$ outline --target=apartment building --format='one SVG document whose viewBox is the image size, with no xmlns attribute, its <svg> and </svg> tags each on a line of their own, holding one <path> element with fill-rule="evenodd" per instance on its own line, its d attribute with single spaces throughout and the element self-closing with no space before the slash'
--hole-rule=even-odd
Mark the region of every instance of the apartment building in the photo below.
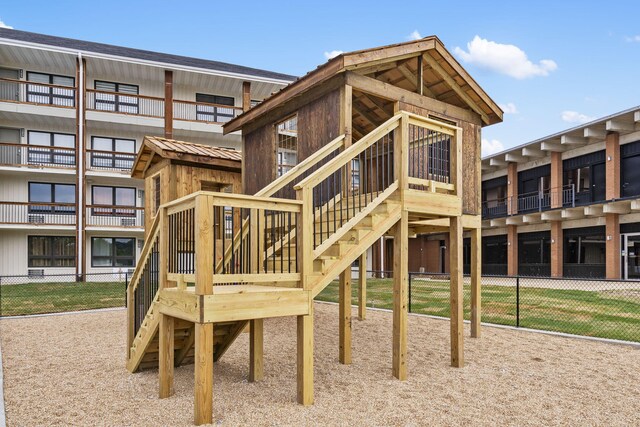
<svg viewBox="0 0 640 427">
<path fill-rule="evenodd" d="M 294 80 L 294 76 L 225 63 L 0 28 L 0 275 L 85 274 L 103 272 L 127 272 L 134 268 L 143 243 L 144 231 L 144 181 L 129 177 L 135 157 L 145 135 L 159 136 L 216 146 L 240 149 L 240 133 L 222 136 L 222 124 Z"/>
<path fill-rule="evenodd" d="M 617 279 L 640 279 L 640 110 L 639 106 L 528 143 L 482 159 L 483 268 L 484 274 L 498 274 L 564 277 L 587 277 Z"/>
</svg>

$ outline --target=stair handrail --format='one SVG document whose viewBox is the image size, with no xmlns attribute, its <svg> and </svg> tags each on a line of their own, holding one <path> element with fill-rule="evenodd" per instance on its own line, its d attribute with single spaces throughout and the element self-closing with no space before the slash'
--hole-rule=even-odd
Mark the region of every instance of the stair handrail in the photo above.
<svg viewBox="0 0 640 427">
<path fill-rule="evenodd" d="M 287 172 L 254 194 L 254 196 L 263 197 L 270 197 L 294 181 L 331 153 L 344 147 L 345 139 L 345 134 L 341 134 L 295 166 Z M 233 244 L 226 249 L 223 257 L 215 266 L 216 273 L 221 270 L 223 266 L 228 264 L 231 260 L 234 250 L 237 249 Z M 248 221 L 244 220 L 241 228 L 233 238 L 233 242 L 239 241 L 238 238 L 241 232 L 244 240 L 248 235 Z"/>
<path fill-rule="evenodd" d="M 352 160 L 356 156 L 364 151 L 384 136 L 398 127 L 404 112 L 399 112 L 352 145 L 344 150 L 338 155 L 325 164 L 321 169 L 315 172 L 293 187 L 297 191 L 307 188 L 312 188 Z"/>
<path fill-rule="evenodd" d="M 154 245 L 150 242 L 154 242 L 160 230 L 159 229 L 160 215 L 156 215 L 153 221 L 148 235 L 145 239 L 144 245 L 137 263 L 133 274 L 129 282 L 127 290 L 131 289 L 131 296 L 133 293 L 137 287 L 141 273 L 144 268 L 144 265 L 149 255 L 151 248 Z"/>
</svg>

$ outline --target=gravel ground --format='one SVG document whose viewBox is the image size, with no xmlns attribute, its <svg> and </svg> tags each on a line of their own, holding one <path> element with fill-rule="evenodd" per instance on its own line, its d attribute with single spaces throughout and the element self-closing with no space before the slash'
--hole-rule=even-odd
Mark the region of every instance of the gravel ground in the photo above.
<svg viewBox="0 0 640 427">
<path fill-rule="evenodd" d="M 366 321 L 353 320 L 353 365 L 345 366 L 338 364 L 338 310 L 336 305 L 316 304 L 315 406 L 303 407 L 295 403 L 295 322 L 293 318 L 272 319 L 265 321 L 265 380 L 254 384 L 248 383 L 248 334 L 243 334 L 214 368 L 214 421 L 222 425 L 507 425 L 528 426 L 551 425 L 640 425 L 640 400 L 638 394 L 640 379 L 640 350 L 630 347 L 524 332 L 485 327 L 481 340 L 465 339 L 466 366 L 462 370 L 449 367 L 448 340 L 449 322 L 409 315 L 409 380 L 401 383 L 391 377 L 391 313 L 370 310 Z M 0 334 L 4 367 L 7 420 L 9 426 L 56 425 L 191 425 L 193 418 L 193 365 L 176 368 L 175 395 L 168 399 L 158 400 L 157 371 L 129 374 L 124 367 L 125 311 L 112 311 L 36 318 L 0 320 Z"/>
</svg>

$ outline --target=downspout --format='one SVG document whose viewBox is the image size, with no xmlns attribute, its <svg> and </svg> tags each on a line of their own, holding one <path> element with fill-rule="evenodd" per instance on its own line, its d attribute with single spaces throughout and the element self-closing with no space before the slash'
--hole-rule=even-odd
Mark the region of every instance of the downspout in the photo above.
<svg viewBox="0 0 640 427">
<path fill-rule="evenodd" d="M 78 128 L 77 155 L 77 168 L 78 174 L 77 179 L 78 197 L 77 204 L 79 208 L 77 216 L 77 233 L 76 244 L 78 268 L 77 269 L 79 277 L 83 277 L 85 272 L 85 267 L 84 263 L 85 259 L 84 253 L 85 249 L 84 234 L 84 223 L 85 211 L 84 204 L 85 195 L 84 146 L 84 89 L 85 85 L 84 78 L 84 66 L 82 53 L 78 51 L 78 56 L 79 72 L 77 88 L 78 110 L 78 122 L 77 124 Z"/>
</svg>

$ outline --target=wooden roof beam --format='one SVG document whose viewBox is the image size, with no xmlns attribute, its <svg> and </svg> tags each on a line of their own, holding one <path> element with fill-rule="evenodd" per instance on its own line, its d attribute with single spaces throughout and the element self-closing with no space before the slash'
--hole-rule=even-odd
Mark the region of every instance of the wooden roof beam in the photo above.
<svg viewBox="0 0 640 427">
<path fill-rule="evenodd" d="M 485 124 L 489 124 L 490 120 L 488 116 L 480 106 L 474 101 L 470 97 L 455 80 L 455 79 L 448 74 L 433 57 L 424 53 L 423 57 L 425 61 L 436 73 L 440 75 L 457 94 L 461 98 L 468 104 L 473 111 L 480 115 Z"/>
</svg>

